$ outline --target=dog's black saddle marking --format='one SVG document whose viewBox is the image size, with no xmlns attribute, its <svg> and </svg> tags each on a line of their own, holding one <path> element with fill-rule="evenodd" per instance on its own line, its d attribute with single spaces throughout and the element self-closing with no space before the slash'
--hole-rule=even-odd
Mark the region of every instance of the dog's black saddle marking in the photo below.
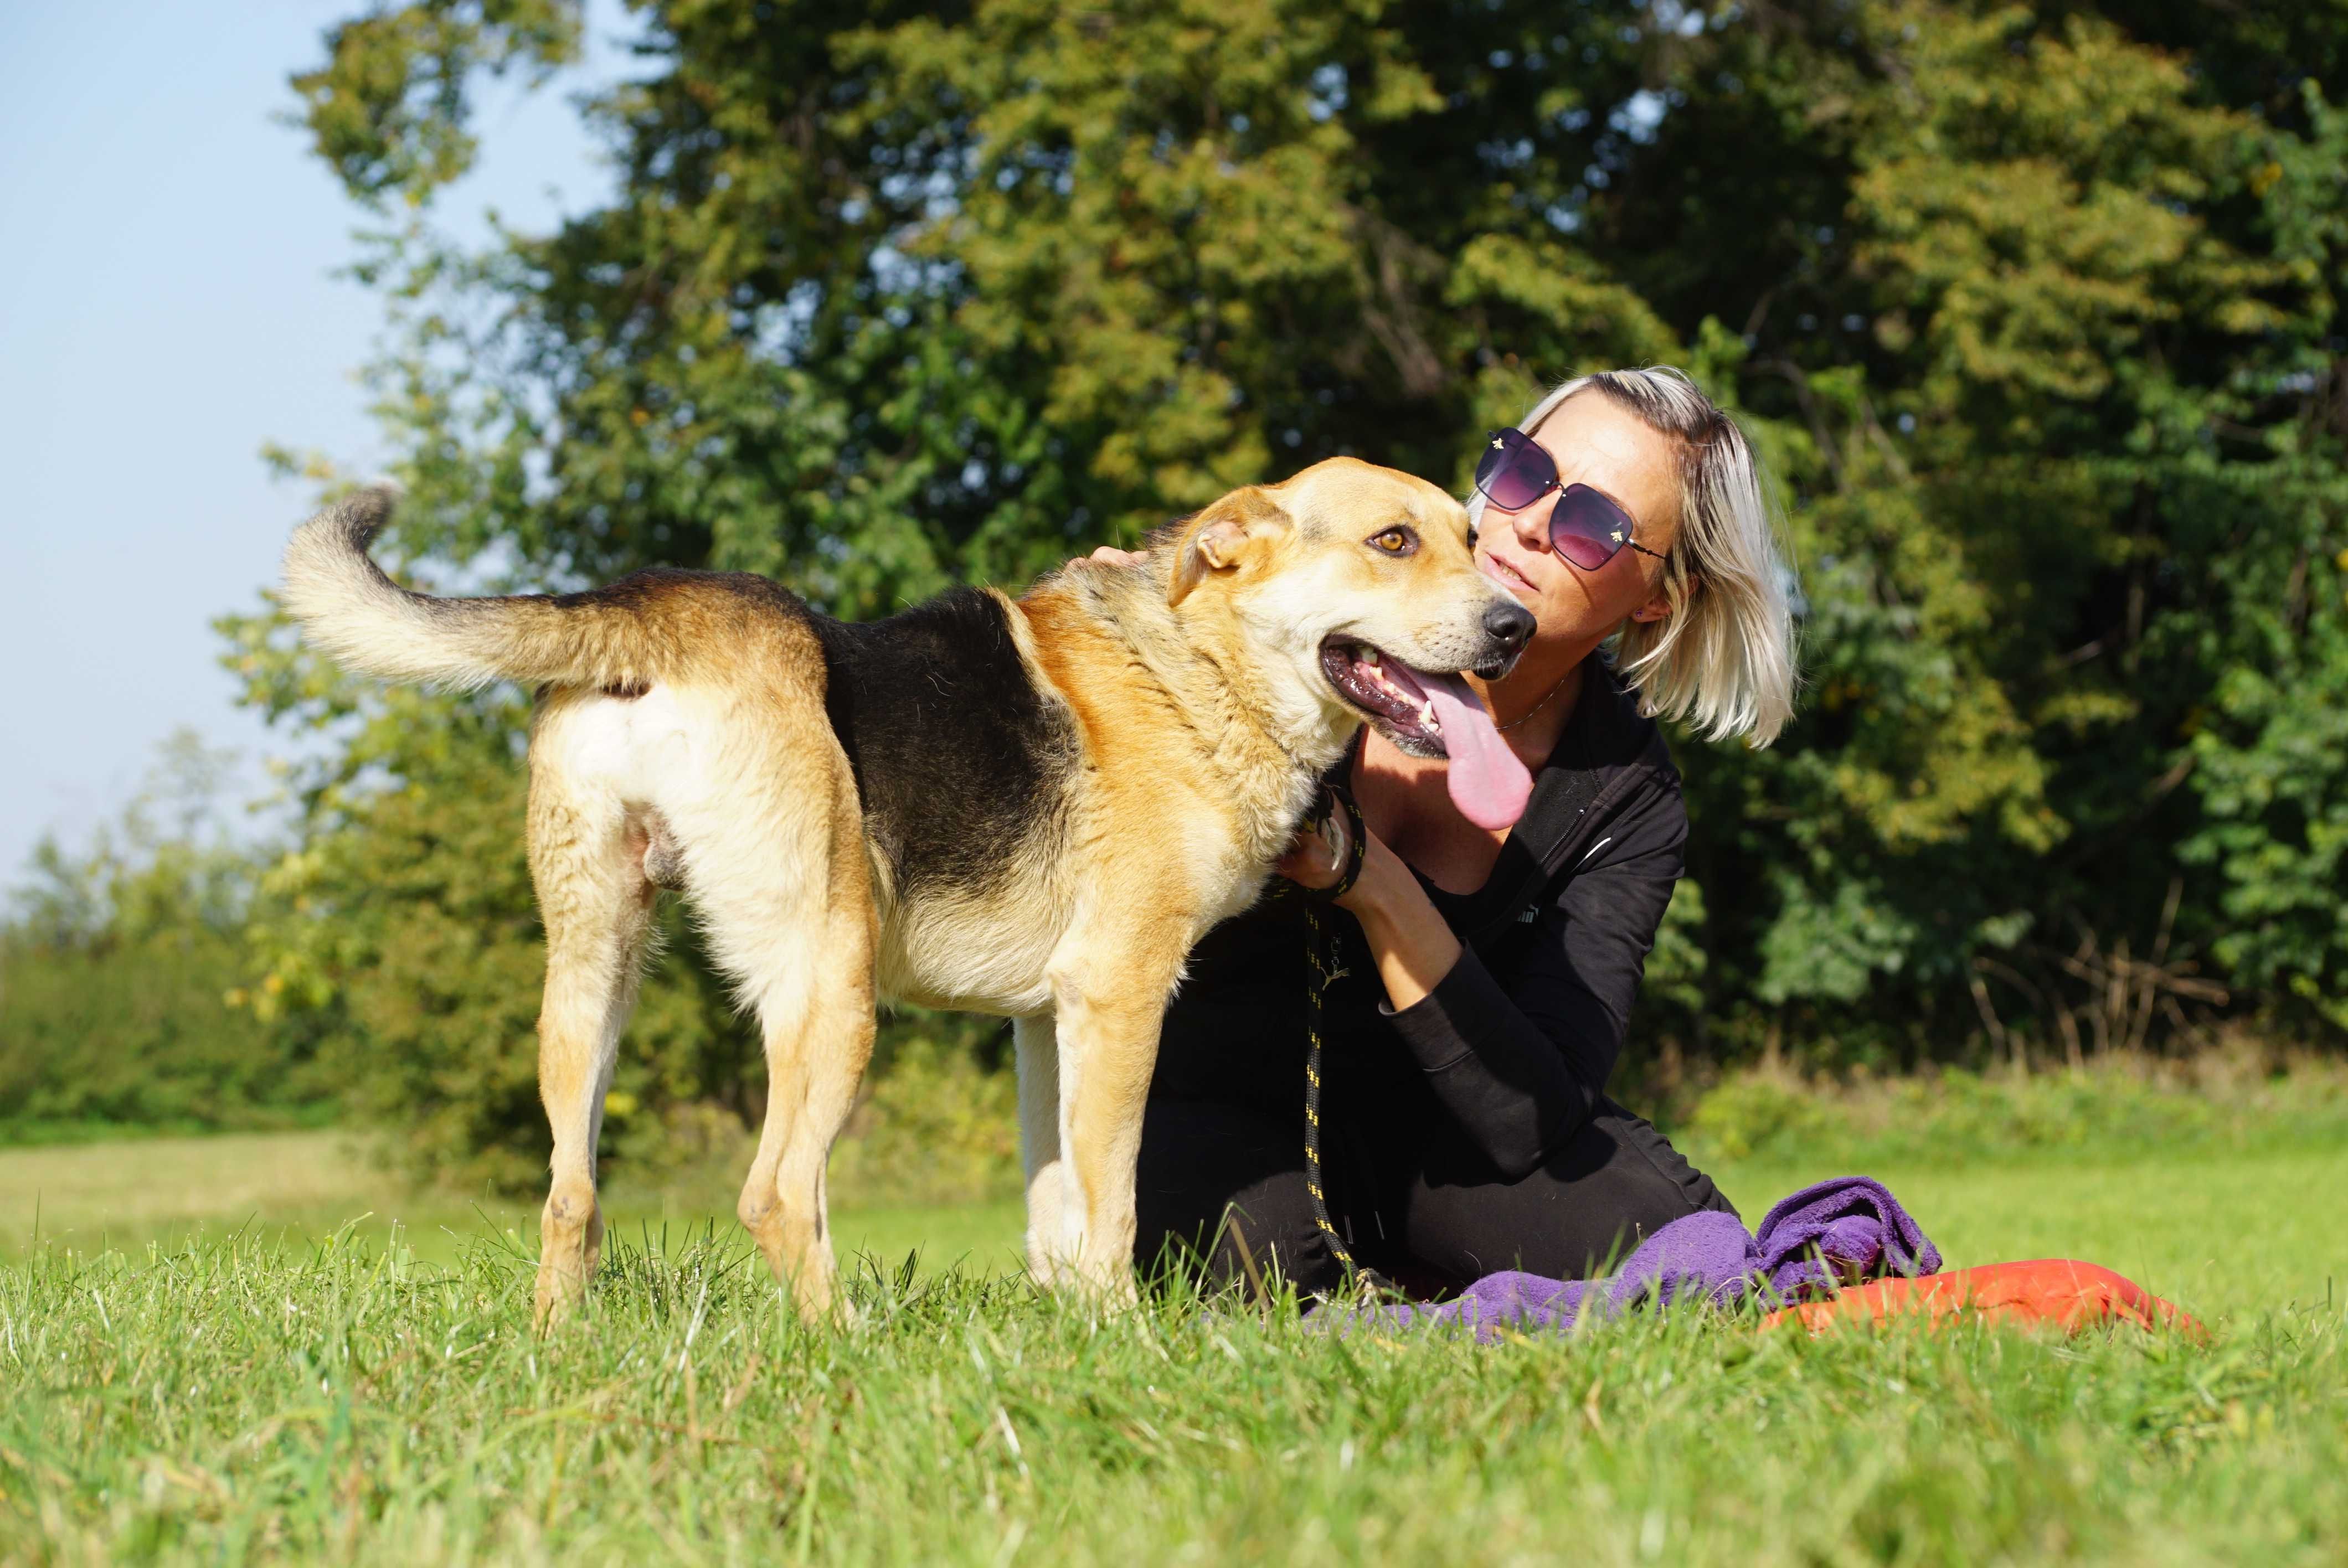
<svg viewBox="0 0 2348 1568">
<path fill-rule="evenodd" d="M 827 712 L 854 771 L 870 836 L 891 868 L 899 897 L 983 890 L 1011 873 L 1022 852 L 1062 822 L 1068 779 L 1081 761 L 1075 720 L 1062 703 L 1039 692 L 1015 646 L 1002 601 L 975 589 L 959 589 L 874 623 L 844 623 L 812 615 L 828 662 Z"/>
</svg>

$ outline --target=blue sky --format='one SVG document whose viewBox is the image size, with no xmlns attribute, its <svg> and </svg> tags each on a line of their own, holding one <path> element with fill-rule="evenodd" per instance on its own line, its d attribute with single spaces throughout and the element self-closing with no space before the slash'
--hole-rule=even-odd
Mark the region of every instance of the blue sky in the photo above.
<svg viewBox="0 0 2348 1568">
<path fill-rule="evenodd" d="M 77 843 L 131 797 L 163 737 L 183 724 L 253 759 L 283 745 L 232 704 L 234 683 L 217 665 L 212 616 L 252 605 L 309 494 L 269 477 L 256 453 L 271 440 L 364 468 L 382 456 L 354 374 L 368 356 L 381 315 L 372 296 L 333 274 L 356 253 L 351 234 L 366 221 L 280 114 L 294 103 L 286 77 L 323 58 L 322 34 L 359 0 L 242 0 L 224 5 L 76 0 L 70 5 L 0 5 L 0 663 L 8 683 L 0 760 L 0 886 L 12 883 L 45 829 Z M 485 210 L 535 229 L 589 201 L 607 185 L 559 80 L 540 95 L 492 90 L 477 118 L 483 163 L 441 203 L 440 220 L 458 233 L 481 233 Z M 616 5 L 593 5 L 590 72 L 601 77 L 624 67 Z"/>
</svg>

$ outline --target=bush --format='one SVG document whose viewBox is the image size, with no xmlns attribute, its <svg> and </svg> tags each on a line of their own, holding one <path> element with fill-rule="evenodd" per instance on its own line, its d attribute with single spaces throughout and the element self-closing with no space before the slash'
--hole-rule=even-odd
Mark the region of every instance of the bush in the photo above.
<svg viewBox="0 0 2348 1568">
<path fill-rule="evenodd" d="M 98 1134 L 121 1127 L 189 1131 L 258 1128 L 318 1122 L 333 1112 L 332 1085 L 279 1030 L 262 1025 L 226 999 L 242 979 L 247 953 L 236 935 L 200 927 L 139 938 L 51 946 L 14 932 L 0 937 L 0 1142 L 32 1142 L 74 1130 Z"/>
<path fill-rule="evenodd" d="M 183 734 L 170 742 L 145 791 L 77 856 L 46 839 L 36 851 L 13 922 L 0 929 L 0 1141 L 42 1141 L 125 1127 L 185 1130 L 270 1127 L 318 1121 L 333 1113 L 335 1081 L 312 1049 L 315 1032 L 304 1020 L 262 1022 L 237 1005 L 252 963 L 244 935 L 256 898 L 257 853 L 229 843 L 218 819 L 216 798 L 231 761 Z"/>
<path fill-rule="evenodd" d="M 990 1066 L 958 1020 L 919 1018 L 891 1025 L 829 1167 L 828 1186 L 831 1205 L 840 1208 L 943 1206 L 1007 1200 L 1022 1193 L 1014 1075 L 999 1066 Z M 607 1103 L 606 1146 L 616 1157 L 615 1200 L 690 1214 L 732 1209 L 757 1143 L 757 1131 L 730 1109 L 704 1102 L 651 1109 L 617 1091 Z"/>
<path fill-rule="evenodd" d="M 2335 1137 L 2348 1131 L 2348 1071 L 2333 1061 L 2301 1061 L 2275 1071 L 2239 1047 L 2181 1061 L 2116 1056 L 2080 1069 L 2026 1074 L 1941 1069 L 1897 1079 L 1809 1080 L 1779 1065 L 1735 1072 L 1699 1095 L 1675 1129 L 1695 1161 L 1846 1159 L 1857 1163 L 1928 1159 L 1938 1162 L 2064 1149 L 2158 1151 L 2213 1139 L 2237 1142 L 2304 1136 Z"/>
<path fill-rule="evenodd" d="M 832 1159 L 830 1186 L 842 1204 L 892 1206 L 970 1203 L 1017 1196 L 1021 1191 L 1015 1078 L 1012 1071 L 983 1068 L 966 1046 L 931 1034 L 907 1040 L 857 1112 Z"/>
</svg>

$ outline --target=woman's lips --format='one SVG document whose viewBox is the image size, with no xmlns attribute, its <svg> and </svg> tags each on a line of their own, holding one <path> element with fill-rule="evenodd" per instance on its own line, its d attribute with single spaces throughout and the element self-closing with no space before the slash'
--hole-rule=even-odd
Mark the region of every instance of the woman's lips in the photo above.
<svg viewBox="0 0 2348 1568">
<path fill-rule="evenodd" d="M 1539 590 L 1523 571 L 1496 554 L 1488 552 L 1481 558 L 1486 573 L 1511 591 L 1524 597 L 1539 598 Z"/>
</svg>

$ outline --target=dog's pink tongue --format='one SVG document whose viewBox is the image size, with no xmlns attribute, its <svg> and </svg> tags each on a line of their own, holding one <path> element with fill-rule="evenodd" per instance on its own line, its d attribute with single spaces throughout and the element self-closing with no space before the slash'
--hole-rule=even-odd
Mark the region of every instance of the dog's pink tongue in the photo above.
<svg viewBox="0 0 2348 1568">
<path fill-rule="evenodd" d="M 1511 827 L 1523 813 L 1534 784 L 1530 775 L 1497 730 L 1482 702 L 1465 681 L 1456 674 L 1419 676 L 1437 713 L 1448 757 L 1447 786 L 1454 804 L 1465 817 L 1490 832 Z"/>
</svg>

